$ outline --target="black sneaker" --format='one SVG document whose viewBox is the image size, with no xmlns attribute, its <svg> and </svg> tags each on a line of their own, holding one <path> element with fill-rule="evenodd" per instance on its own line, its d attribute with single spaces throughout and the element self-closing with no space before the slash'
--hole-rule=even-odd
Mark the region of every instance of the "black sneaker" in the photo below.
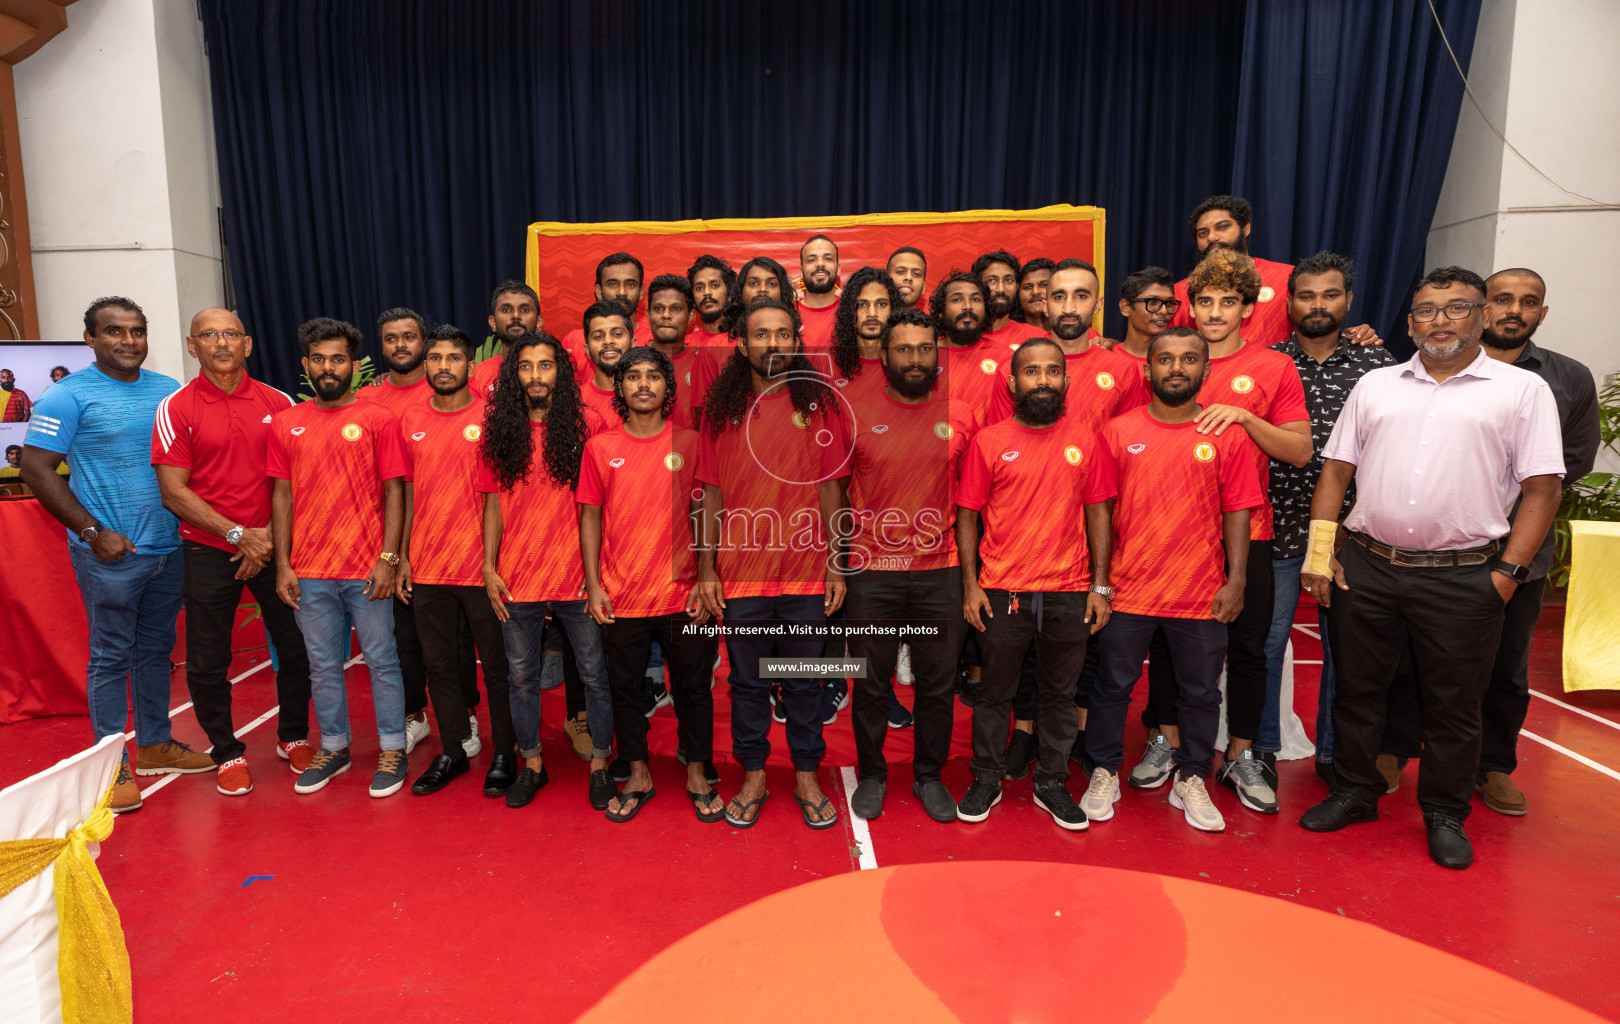
<svg viewBox="0 0 1620 1024">
<path fill-rule="evenodd" d="M 1462 821 L 1445 813 L 1432 812 L 1424 814 L 1430 856 L 1438 865 L 1455 870 L 1467 869 L 1473 861 L 1473 848 L 1464 830 Z"/>
<path fill-rule="evenodd" d="M 1004 780 L 1021 780 L 1029 775 L 1038 752 L 1038 741 L 1034 733 L 1027 733 L 1015 728 L 1011 733 L 1005 755 Z"/>
<path fill-rule="evenodd" d="M 661 676 L 656 679 L 650 675 L 645 677 L 646 681 L 644 692 L 644 716 L 651 717 L 660 708 L 670 705 L 672 701 L 667 685 Z"/>
<path fill-rule="evenodd" d="M 607 770 L 595 770 L 590 772 L 588 791 L 588 797 L 590 805 L 594 810 L 605 811 L 613 797 L 617 794 L 617 788 Z"/>
<path fill-rule="evenodd" d="M 348 771 L 351 765 L 350 751 L 346 748 L 339 751 L 320 750 L 315 754 L 308 767 L 297 778 L 295 785 L 295 794 L 306 795 L 315 792 L 323 788 L 336 776 Z"/>
<path fill-rule="evenodd" d="M 981 822 L 987 818 L 991 808 L 1001 801 L 1002 791 L 998 783 L 975 780 L 957 806 L 956 815 L 959 820 L 972 823 Z"/>
<path fill-rule="evenodd" d="M 1277 753 L 1269 751 L 1254 751 L 1261 764 L 1262 771 L 1268 784 L 1274 791 L 1278 789 L 1279 778 L 1277 768 Z"/>
<path fill-rule="evenodd" d="M 538 772 L 525 766 L 518 774 L 516 778 L 506 791 L 505 798 L 506 805 L 510 808 L 521 808 L 530 803 L 540 789 L 549 783 L 549 776 L 543 764 Z"/>
<path fill-rule="evenodd" d="M 836 723 L 838 711 L 847 708 L 850 703 L 849 684 L 847 680 L 841 679 L 824 682 L 820 690 L 822 723 L 828 725 Z"/>
<path fill-rule="evenodd" d="M 955 692 L 963 705 L 970 708 L 975 708 L 983 704 L 983 693 L 982 680 L 974 679 L 969 675 L 968 669 L 964 666 L 959 669 L 956 681 Z"/>
<path fill-rule="evenodd" d="M 1050 814 L 1059 827 L 1069 831 L 1085 831 L 1089 825 L 1088 817 L 1080 808 L 1064 784 L 1059 782 L 1055 782 L 1035 786 L 1034 791 L 1035 805 Z"/>
</svg>

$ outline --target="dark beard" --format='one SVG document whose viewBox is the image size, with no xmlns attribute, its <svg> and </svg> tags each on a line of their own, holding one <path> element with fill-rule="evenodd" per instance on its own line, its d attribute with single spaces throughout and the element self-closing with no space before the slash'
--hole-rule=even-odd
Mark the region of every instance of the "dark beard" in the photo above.
<svg viewBox="0 0 1620 1024">
<path fill-rule="evenodd" d="M 699 314 L 700 318 L 704 324 L 714 324 L 719 320 L 724 311 L 724 304 L 722 303 L 716 307 L 712 313 L 700 309 Z"/>
<path fill-rule="evenodd" d="M 954 321 L 945 327 L 945 333 L 953 344 L 962 347 L 968 347 L 978 344 L 985 333 L 986 321 L 981 321 L 970 327 L 961 327 Z"/>
<path fill-rule="evenodd" d="M 402 364 L 391 355 L 387 360 L 390 370 L 403 376 L 411 373 L 424 362 L 426 354 L 425 347 L 413 357 L 407 356 L 408 361 Z"/>
<path fill-rule="evenodd" d="M 1212 243 L 1211 247 L 1207 247 L 1200 257 L 1207 255 L 1211 248 L 1218 247 L 1230 248 L 1234 252 L 1247 256 L 1249 252 L 1248 247 L 1248 241 L 1247 237 L 1240 233 L 1236 242 L 1229 245 L 1225 243 Z"/>
<path fill-rule="evenodd" d="M 1049 426 L 1057 422 L 1063 416 L 1065 405 L 1065 393 L 1050 388 L 1042 387 L 1018 395 L 1015 404 L 1015 412 L 1018 418 L 1030 425 L 1040 427 Z"/>
<path fill-rule="evenodd" d="M 1061 321 L 1056 322 L 1051 325 L 1051 332 L 1054 337 L 1063 341 L 1075 341 L 1084 335 L 1088 326 L 1088 322 L 1083 319 L 1072 325 L 1066 324 Z"/>
<path fill-rule="evenodd" d="M 992 294 L 989 298 L 989 304 L 987 310 L 987 320 L 993 322 L 1004 316 L 1009 316 L 1014 306 L 1014 299 L 1003 296 Z"/>
<path fill-rule="evenodd" d="M 1306 316 L 1295 328 L 1301 336 L 1313 340 L 1337 334 L 1343 323 L 1329 314 L 1325 314 Z M 1326 329 L 1318 330 L 1305 326 L 1315 320 L 1325 320 L 1329 325 Z"/>
<path fill-rule="evenodd" d="M 913 400 L 923 398 L 933 391 L 939 377 L 939 370 L 937 366 L 920 380 L 915 380 L 905 376 L 905 372 L 887 364 L 883 368 L 887 382 L 902 397 Z"/>
<path fill-rule="evenodd" d="M 819 285 L 806 276 L 804 283 L 805 290 L 807 294 L 826 294 L 832 292 L 836 286 L 836 276 L 829 276 L 825 285 Z"/>
<path fill-rule="evenodd" d="M 341 398 L 345 393 L 349 392 L 352 381 L 352 374 L 346 377 L 339 378 L 335 381 L 323 375 L 312 381 L 312 385 L 318 398 L 326 402 L 334 402 Z"/>
<path fill-rule="evenodd" d="M 1193 400 L 1197 396 L 1199 387 L 1190 385 L 1184 390 L 1178 391 L 1167 389 L 1158 381 L 1152 381 L 1151 386 L 1152 393 L 1166 405 L 1173 408 L 1182 406 Z"/>
<path fill-rule="evenodd" d="M 447 388 L 442 386 L 435 379 L 430 379 L 430 386 L 437 395 L 444 396 L 448 396 L 456 394 L 467 386 L 467 381 L 463 379 L 453 384 Z"/>
<path fill-rule="evenodd" d="M 1513 350 L 1525 345 L 1532 337 L 1539 327 L 1539 323 L 1534 326 L 1528 326 L 1517 338 L 1508 338 L 1498 334 L 1487 327 L 1483 332 L 1480 339 L 1481 344 L 1497 350 Z"/>
<path fill-rule="evenodd" d="M 549 409 L 552 394 L 548 393 L 538 397 L 525 394 L 525 398 L 528 408 L 532 410 L 545 410 Z"/>
</svg>

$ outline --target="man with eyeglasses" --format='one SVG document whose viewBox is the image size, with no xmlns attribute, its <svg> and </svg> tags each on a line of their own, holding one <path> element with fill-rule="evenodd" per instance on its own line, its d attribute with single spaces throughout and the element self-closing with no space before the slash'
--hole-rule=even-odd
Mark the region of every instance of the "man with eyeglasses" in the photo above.
<svg viewBox="0 0 1620 1024">
<path fill-rule="evenodd" d="M 1182 307 L 1182 302 L 1175 297 L 1173 278 L 1168 270 L 1157 266 L 1148 266 L 1129 275 L 1122 284 L 1118 311 L 1126 320 L 1127 327 L 1124 339 L 1112 347 L 1114 352 L 1125 355 L 1145 365 L 1152 340 L 1170 326 L 1173 318 Z"/>
<path fill-rule="evenodd" d="M 1426 274 L 1413 298 L 1408 325 L 1419 350 L 1407 364 L 1371 370 L 1355 386 L 1323 452 L 1325 464 L 1314 494 L 1304 580 L 1319 604 L 1331 607 L 1331 640 L 1339 671 L 1334 707 L 1336 792 L 1301 817 L 1302 828 L 1323 833 L 1374 820 L 1386 783 L 1376 768 L 1389 688 L 1403 650 L 1409 646 L 1424 708 L 1418 793 L 1433 861 L 1458 870 L 1473 863 L 1473 848 L 1464 831 L 1481 751 L 1481 706 L 1504 620 L 1504 607 L 1532 574 L 1530 564 L 1553 521 L 1565 469 L 1556 403 L 1546 382 L 1531 372 L 1490 358 L 1479 346 L 1485 326 L 1485 281 L 1461 267 L 1441 267 Z M 1341 528 L 1336 519 L 1353 480 L 1357 486 L 1355 506 Z"/>
<path fill-rule="evenodd" d="M 303 772 L 316 752 L 308 742 L 311 675 L 305 643 L 292 610 L 277 598 L 270 529 L 272 482 L 266 471 L 266 444 L 273 414 L 294 406 L 291 397 L 250 377 L 243 368 L 254 344 L 236 314 L 211 307 L 194 315 L 186 341 L 188 351 L 200 363 L 200 375 L 158 404 L 149 452 L 165 507 L 179 516 L 183 556 L 183 594 L 186 612 L 186 678 L 197 719 L 211 743 L 217 790 L 225 796 L 244 796 L 253 789 L 244 743 L 236 737 L 229 675 L 235 619 L 244 585 L 258 604 L 264 627 L 277 652 L 277 753 L 295 775 Z"/>
</svg>

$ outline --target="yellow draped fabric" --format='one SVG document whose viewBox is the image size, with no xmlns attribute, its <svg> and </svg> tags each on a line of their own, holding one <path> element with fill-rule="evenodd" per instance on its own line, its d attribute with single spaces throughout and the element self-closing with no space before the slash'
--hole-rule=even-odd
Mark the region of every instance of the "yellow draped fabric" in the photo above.
<svg viewBox="0 0 1620 1024">
<path fill-rule="evenodd" d="M 1568 590 L 1563 647 L 1563 671 L 1565 692 L 1592 689 L 1620 689 L 1620 584 L 1620 523 L 1572 521 L 1572 568 Z"/>
<path fill-rule="evenodd" d="M 132 1021 L 132 993 L 130 967 L 120 920 L 88 849 L 88 843 L 104 841 L 112 833 L 114 816 L 110 809 L 111 787 L 88 819 L 62 839 L 35 839 L 0 842 L 0 899 L 53 864 L 58 926 L 58 970 L 64 1024 L 112 1024 Z"/>
</svg>

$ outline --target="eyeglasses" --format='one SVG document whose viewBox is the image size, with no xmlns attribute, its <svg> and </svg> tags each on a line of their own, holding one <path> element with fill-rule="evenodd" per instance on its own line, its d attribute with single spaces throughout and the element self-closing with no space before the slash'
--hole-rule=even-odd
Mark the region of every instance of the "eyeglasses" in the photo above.
<svg viewBox="0 0 1620 1024">
<path fill-rule="evenodd" d="M 233 329 L 228 329 L 223 331 L 213 330 L 200 332 L 197 336 L 200 340 L 211 342 L 222 340 L 233 342 L 247 336 L 244 332 Z"/>
<path fill-rule="evenodd" d="M 1428 323 L 1435 320 L 1443 308 L 1447 320 L 1461 320 L 1470 315 L 1470 311 L 1476 308 L 1482 307 L 1485 303 L 1456 302 L 1448 304 L 1443 307 L 1432 306 L 1420 306 L 1410 309 L 1410 316 L 1414 322 Z"/>
<path fill-rule="evenodd" d="M 1146 311 L 1150 313 L 1157 313 L 1163 311 L 1174 313 L 1183 305 L 1179 299 L 1149 298 L 1138 298 L 1127 301 L 1133 304 L 1138 303 L 1143 304 Z"/>
</svg>

